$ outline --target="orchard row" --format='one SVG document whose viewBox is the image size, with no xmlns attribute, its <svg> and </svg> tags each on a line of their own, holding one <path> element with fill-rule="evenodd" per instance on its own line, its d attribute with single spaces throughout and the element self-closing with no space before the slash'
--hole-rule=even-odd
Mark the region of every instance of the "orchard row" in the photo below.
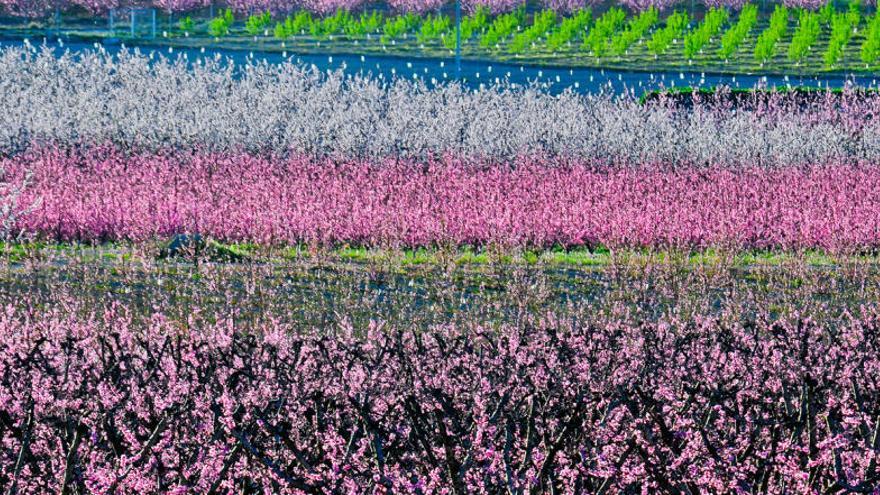
<svg viewBox="0 0 880 495">
<path fill-rule="evenodd" d="M 10 109 L 0 115 L 0 150 L 10 155 L 46 140 L 64 145 L 113 143 L 125 149 L 239 151 L 378 159 L 393 157 L 422 158 L 447 154 L 503 160 L 522 155 L 575 157 L 597 163 L 614 162 L 629 164 L 660 162 L 678 166 L 712 164 L 740 167 L 866 162 L 880 162 L 880 100 L 875 93 L 853 90 L 799 96 L 782 92 L 739 96 L 723 88 L 686 106 L 660 100 L 643 103 L 633 96 L 583 95 L 568 91 L 555 96 L 535 89 L 500 85 L 472 91 L 455 83 L 429 88 L 420 82 L 397 79 L 389 83 L 372 78 L 334 73 L 322 74 L 292 63 L 266 64 L 252 62 L 232 68 L 211 58 L 190 64 L 123 52 L 117 58 L 106 53 L 88 51 L 58 56 L 49 49 L 12 48 L 0 51 L 0 69 L 5 83 L 0 89 L 0 107 Z M 741 98 L 737 112 L 731 112 L 726 102 L 731 97 Z"/>
<path fill-rule="evenodd" d="M 410 247 L 475 245 L 496 245 L 520 248 L 581 247 L 650 248 L 819 249 L 835 252 L 866 251 L 880 247 L 880 168 L 873 164 L 733 170 L 713 165 L 706 168 L 610 167 L 583 161 L 522 158 L 497 164 L 491 161 L 469 162 L 448 157 L 429 161 L 310 159 L 299 156 L 277 159 L 237 153 L 128 153 L 114 148 L 100 147 L 75 150 L 43 149 L 0 161 L 11 182 L 26 184 L 13 203 L 12 230 L 55 241 L 144 241 L 192 231 L 221 241 L 281 245 Z"/>
<path fill-rule="evenodd" d="M 460 38 L 466 50 L 513 58 L 544 58 L 565 57 L 576 62 L 641 61 L 646 63 L 661 58 L 687 64 L 712 62 L 737 65 L 786 62 L 798 66 L 805 64 L 827 69 L 864 64 L 863 70 L 874 67 L 880 57 L 880 16 L 865 14 L 857 1 L 842 10 L 828 4 L 816 11 L 777 5 L 772 14 L 762 17 L 756 4 L 744 4 L 737 14 L 726 7 L 710 7 L 700 19 L 683 10 L 675 10 L 664 16 L 654 5 L 631 16 L 621 7 L 613 7 L 601 13 L 585 7 L 563 16 L 551 7 L 529 15 L 523 6 L 493 17 L 487 8 L 478 8 L 462 20 Z M 283 41 L 303 39 L 330 40 L 364 40 L 381 44 L 386 51 L 389 45 L 417 45 L 421 49 L 455 49 L 458 40 L 453 17 L 442 14 L 418 15 L 411 13 L 387 17 L 376 11 L 357 14 L 341 10 L 330 16 L 317 17 L 305 10 L 274 20 L 269 12 L 248 17 L 242 28 L 237 30 L 232 10 L 227 10 L 204 26 L 205 33 L 217 38 L 239 33 L 257 37 L 270 36 Z M 187 34 L 196 28 L 190 16 L 179 22 L 179 29 Z"/>
<path fill-rule="evenodd" d="M 880 428 L 880 315 L 873 304 L 849 309 L 853 301 L 876 297 L 877 274 L 868 267 L 847 267 L 852 280 L 799 268 L 774 287 L 786 291 L 780 302 L 761 283 L 745 284 L 721 270 L 705 268 L 692 275 L 649 267 L 624 290 L 611 283 L 607 295 L 545 310 L 539 294 L 524 281 L 508 286 L 518 320 L 501 326 L 471 322 L 434 325 L 426 329 L 382 321 L 351 323 L 348 313 L 333 315 L 330 323 L 308 327 L 290 320 L 301 307 L 274 318 L 263 309 L 277 304 L 262 293 L 269 288 L 261 267 L 243 283 L 246 303 L 217 290 L 216 267 L 189 272 L 197 301 L 184 297 L 140 306 L 124 294 L 146 285 L 137 269 L 119 263 L 126 276 L 114 294 L 91 305 L 67 276 L 43 293 L 0 292 L 0 443 L 0 482 L 13 493 L 277 494 L 386 493 L 618 493 L 872 493 L 877 484 Z M 96 286 L 103 272 L 88 265 L 72 271 Z M 147 279 L 167 285 L 168 272 L 152 267 Z M 420 313 L 437 312 L 433 304 L 420 306 Z M 184 317 L 175 316 L 183 307 L 192 308 Z"/>
<path fill-rule="evenodd" d="M 775 8 L 748 3 L 694 7 L 665 0 L 644 4 L 623 2 L 623 6 L 588 6 L 577 0 L 547 0 L 538 10 L 517 0 L 505 5 L 466 3 L 459 36 L 464 55 L 489 59 L 556 62 L 571 66 L 592 65 L 655 69 L 659 67 L 699 67 L 738 72 L 764 71 L 784 67 L 795 72 L 815 72 L 825 70 L 873 70 L 880 60 L 880 15 L 856 1 L 845 6 L 823 5 L 796 0 L 793 5 L 776 4 Z M 442 3 L 429 6 L 390 2 L 391 11 L 331 0 L 326 4 L 281 5 L 272 0 L 229 0 L 228 6 L 205 16 L 203 4 L 155 4 L 156 8 L 168 11 L 159 28 L 168 43 L 191 43 L 196 40 L 252 42 L 270 50 L 307 52 L 321 49 L 322 43 L 354 52 L 387 52 L 447 56 L 455 50 L 459 41 L 454 13 Z M 118 4 L 84 4 L 80 6 L 97 13 L 120 16 Z M 111 36 L 136 34 L 124 24 L 109 22 Z M 6 3 L 8 12 L 27 14 L 34 4 Z M 52 5 L 46 4 L 30 14 L 43 16 Z"/>
<path fill-rule="evenodd" d="M 103 15 L 114 9 L 141 8 L 155 8 L 165 12 L 186 12 L 209 8 L 212 13 L 215 6 L 228 6 L 240 14 L 251 14 L 268 10 L 275 14 L 287 14 L 302 9 L 322 15 L 331 15 L 338 10 L 353 12 L 378 9 L 384 11 L 424 14 L 451 10 L 455 3 L 448 0 L 389 0 L 385 3 L 371 0 L 230 0 L 218 3 L 213 0 L 153 0 L 148 2 L 125 0 L 1 0 L 0 7 L 8 14 L 32 17 L 38 17 L 57 12 L 84 9 L 94 14 Z M 610 2 L 601 0 L 536 0 L 535 4 L 555 11 L 560 14 L 570 14 L 582 9 L 597 8 L 604 10 L 610 7 L 619 6 L 636 13 L 654 8 L 663 11 L 680 6 L 694 8 L 696 3 L 707 8 L 728 8 L 739 11 L 748 0 L 704 0 L 688 2 L 684 0 L 622 0 Z M 485 8 L 494 15 L 510 12 L 527 5 L 532 6 L 528 0 L 462 0 L 461 5 L 468 12 L 474 12 L 480 8 Z M 783 0 L 779 3 L 788 7 L 818 10 L 826 4 L 828 0 Z"/>
</svg>

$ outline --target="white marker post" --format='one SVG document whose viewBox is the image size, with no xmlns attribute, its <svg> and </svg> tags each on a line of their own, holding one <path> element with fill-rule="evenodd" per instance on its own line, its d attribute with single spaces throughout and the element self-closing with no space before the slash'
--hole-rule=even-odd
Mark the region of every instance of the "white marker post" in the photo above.
<svg viewBox="0 0 880 495">
<path fill-rule="evenodd" d="M 456 59 L 456 79 L 460 79 L 461 63 L 461 0 L 456 0 L 456 6 L 455 10 L 456 16 L 456 51 L 455 55 Z"/>
</svg>

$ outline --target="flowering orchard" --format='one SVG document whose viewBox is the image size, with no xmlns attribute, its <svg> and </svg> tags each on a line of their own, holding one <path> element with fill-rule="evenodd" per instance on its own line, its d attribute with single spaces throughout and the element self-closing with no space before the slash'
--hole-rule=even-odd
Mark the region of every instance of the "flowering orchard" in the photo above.
<svg viewBox="0 0 880 495">
<path fill-rule="evenodd" d="M 816 248 L 838 251 L 873 249 L 880 245 L 880 168 L 872 164 L 730 169 L 713 166 L 697 168 L 611 167 L 580 161 L 521 158 L 499 164 L 446 158 L 423 161 L 268 158 L 242 154 L 167 153 L 125 154 L 113 148 L 91 148 L 80 150 L 40 150 L 0 162 L 14 178 L 30 171 L 32 184 L 22 193 L 21 204 L 40 203 L 17 221 L 16 228 L 50 239 L 70 241 L 146 240 L 186 232 L 199 232 L 221 240 L 281 244 L 356 245 L 402 247 L 493 244 L 515 247 L 588 246 L 704 248 L 714 246 L 797 249 Z"/>
<path fill-rule="evenodd" d="M 101 50 L 59 55 L 28 46 L 0 51 L 0 489 L 7 495 L 176 494 L 698 494 L 880 494 L 880 271 L 880 99 L 875 92 L 847 87 L 843 91 L 661 94 L 583 95 L 501 83 L 483 88 L 324 74 L 295 65 L 156 58 L 125 51 L 114 57 Z M 623 10 L 608 10 L 588 46 L 623 53 L 650 31 L 652 51 L 682 46 L 697 56 L 720 32 L 729 15 L 718 8 L 680 44 L 689 16 L 681 11 L 656 30 L 657 10 L 649 8 L 627 23 Z M 857 15 L 829 10 L 800 13 L 791 59 L 804 60 L 824 23 L 834 23 L 835 54 L 843 54 Z M 786 29 L 787 7 L 778 7 L 761 50 L 776 51 Z M 757 10 L 746 6 L 728 42 L 749 39 Z M 604 264 L 589 269 L 566 259 L 575 249 L 585 263 L 605 252 Z M 359 249 L 379 254 L 347 263 L 332 254 Z M 573 33 L 591 21 L 583 12 L 560 23 Z M 531 28 L 510 44 L 524 49 L 542 36 Z M 514 11 L 492 28 L 498 37 L 518 18 Z M 535 22 L 547 27 L 558 18 L 547 10 Z M 605 36 L 626 25 L 624 38 Z M 562 266 L 541 261 L 553 253 Z"/>
<path fill-rule="evenodd" d="M 117 58 L 96 50 L 56 57 L 50 49 L 7 49 L 0 52 L 0 107 L 0 150 L 11 154 L 45 141 L 65 145 L 112 143 L 129 150 L 192 149 L 284 153 L 381 159 L 389 156 L 422 158 L 445 155 L 507 159 L 522 155 L 560 156 L 631 165 L 644 162 L 687 165 L 773 166 L 880 160 L 880 96 L 854 89 L 803 96 L 779 92 L 766 98 L 750 97 L 733 111 L 727 89 L 700 99 L 688 108 L 659 100 L 642 105 L 636 95 L 583 95 L 568 91 L 553 96 L 537 88 L 512 88 L 503 84 L 473 91 L 455 83 L 430 89 L 422 83 L 403 80 L 385 81 L 336 73 L 324 74 L 290 63 L 233 65 L 219 61 L 189 63 L 125 52 Z"/>
<path fill-rule="evenodd" d="M 694 94 L 687 104 L 663 95 L 643 102 L 633 96 L 550 95 L 535 88 L 491 87 L 473 92 L 455 84 L 430 89 L 419 83 L 319 73 L 290 64 L 189 64 L 125 53 L 114 59 L 100 51 L 55 57 L 46 50 L 6 49 L 0 56 L 6 83 L 0 89 L 0 148 L 5 153 L 1 167 L 14 184 L 30 183 L 15 190 L 20 211 L 10 228 L 58 241 L 144 240 L 195 231 L 221 240 L 281 244 L 416 246 L 493 244 L 518 247 L 597 246 L 703 248 L 712 247 L 853 250 L 874 249 L 878 244 L 878 160 L 880 156 L 880 97 L 855 89 L 804 94 L 783 92 L 737 96 L 725 89 L 709 95 Z"/>
<path fill-rule="evenodd" d="M 0 481 L 17 493 L 503 493 L 699 493 L 768 493 L 873 492 L 878 484 L 879 324 L 876 309 L 826 316 L 819 322 L 789 306 L 785 317 L 774 316 L 761 307 L 732 304 L 721 314 L 690 317 L 668 315 L 652 321 L 637 318 L 615 303 L 575 322 L 551 318 L 511 327 L 443 326 L 417 331 L 375 322 L 362 327 L 302 328 L 270 320 L 251 328 L 239 328 L 230 318 L 170 320 L 158 312 L 137 321 L 118 303 L 96 310 L 67 300 L 63 311 L 33 312 L 24 300 L 9 302 L 0 319 L 0 442 Z"/>
<path fill-rule="evenodd" d="M 225 2 L 215 2 L 211 0 L 158 0 L 150 2 L 133 2 L 121 0 L 3 0 L 0 5 L 11 14 L 39 17 L 58 8 L 64 10 L 80 8 L 102 15 L 111 9 L 154 7 L 167 12 L 189 12 L 215 5 L 223 6 Z M 322 14 L 331 13 L 338 10 L 355 11 L 367 8 L 380 8 L 386 5 L 370 0 L 235 0 L 227 3 L 240 12 L 250 13 L 267 9 L 279 13 L 287 13 L 300 9 Z M 450 7 L 451 3 L 447 0 L 392 0 L 386 6 L 398 11 L 423 13 Z M 471 12 L 478 7 L 486 7 L 494 13 L 506 12 L 527 4 L 522 0 L 463 0 L 462 5 Z M 601 0 L 540 0 L 539 4 L 565 12 L 572 12 L 580 9 L 603 4 Z M 620 4 L 632 10 L 644 10 L 652 7 L 664 10 L 674 6 L 687 4 L 678 0 L 620 0 Z M 828 3 L 822 0 L 786 0 L 781 2 L 789 6 L 817 9 Z M 705 6 L 722 6 L 739 9 L 746 0 L 707 0 Z"/>
</svg>

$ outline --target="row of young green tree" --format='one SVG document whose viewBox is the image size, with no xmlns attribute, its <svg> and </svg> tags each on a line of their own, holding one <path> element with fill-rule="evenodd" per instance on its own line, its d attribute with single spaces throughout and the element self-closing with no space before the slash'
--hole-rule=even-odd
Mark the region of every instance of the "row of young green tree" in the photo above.
<svg viewBox="0 0 880 495">
<path fill-rule="evenodd" d="M 767 21 L 761 22 L 757 5 L 745 4 L 736 17 L 725 7 L 709 8 L 699 21 L 684 11 L 676 10 L 662 20 L 658 9 L 651 8 L 630 16 L 621 8 L 615 6 L 596 16 L 589 7 L 562 17 L 550 8 L 529 15 L 523 7 L 494 17 L 485 7 L 461 18 L 461 40 L 464 45 L 516 54 L 537 55 L 562 51 L 583 52 L 596 58 L 628 56 L 635 45 L 643 45 L 642 54 L 682 57 L 686 60 L 713 58 L 726 62 L 735 57 L 764 65 L 782 55 L 797 65 L 813 60 L 831 69 L 845 62 L 847 50 L 856 35 L 860 35 L 859 59 L 869 67 L 880 61 L 880 15 L 865 14 L 859 2 L 855 1 L 842 10 L 829 4 L 817 11 L 777 5 Z M 421 15 L 410 13 L 389 16 L 377 11 L 356 14 L 341 10 L 332 15 L 319 17 L 304 10 L 275 21 L 269 11 L 249 16 L 244 23 L 244 32 L 254 36 L 271 36 L 283 40 L 299 37 L 330 39 L 334 37 L 363 38 L 376 41 L 384 45 L 413 40 L 421 45 L 439 45 L 452 50 L 456 43 L 456 29 L 453 17 L 442 14 Z M 213 37 L 226 36 L 234 30 L 235 18 L 232 11 L 227 9 L 208 22 L 206 30 Z M 180 30 L 190 32 L 196 29 L 192 18 L 186 17 L 180 21 Z M 787 40 L 787 52 L 781 52 Z"/>
</svg>

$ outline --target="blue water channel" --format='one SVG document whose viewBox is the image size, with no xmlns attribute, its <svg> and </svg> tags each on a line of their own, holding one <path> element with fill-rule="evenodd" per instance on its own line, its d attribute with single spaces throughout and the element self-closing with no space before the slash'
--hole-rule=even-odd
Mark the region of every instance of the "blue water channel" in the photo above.
<svg viewBox="0 0 880 495">
<path fill-rule="evenodd" d="M 136 50 L 155 59 L 162 57 L 173 59 L 183 58 L 189 63 L 197 64 L 201 60 L 216 58 L 239 65 L 249 61 L 271 63 L 292 62 L 312 67 L 320 71 L 341 70 L 350 75 L 362 74 L 388 81 L 402 78 L 421 81 L 429 87 L 458 79 L 469 88 L 476 89 L 503 82 L 516 86 L 535 85 L 553 93 L 558 93 L 568 88 L 579 93 L 618 93 L 631 92 L 639 95 L 648 90 L 677 87 L 710 87 L 722 85 L 734 88 L 804 86 L 838 88 L 850 84 L 862 87 L 877 88 L 878 74 L 865 75 L 827 74 L 814 77 L 776 75 L 729 75 L 687 71 L 675 72 L 651 72 L 582 68 L 566 68 L 467 60 L 463 60 L 457 77 L 454 58 L 425 58 L 347 54 L 326 55 L 251 51 L 222 48 L 132 47 L 119 42 L 91 43 L 69 40 L 43 38 L 39 40 L 0 39 L 0 47 L 29 45 L 47 47 L 58 53 L 103 49 L 114 56 L 122 50 Z"/>
</svg>

